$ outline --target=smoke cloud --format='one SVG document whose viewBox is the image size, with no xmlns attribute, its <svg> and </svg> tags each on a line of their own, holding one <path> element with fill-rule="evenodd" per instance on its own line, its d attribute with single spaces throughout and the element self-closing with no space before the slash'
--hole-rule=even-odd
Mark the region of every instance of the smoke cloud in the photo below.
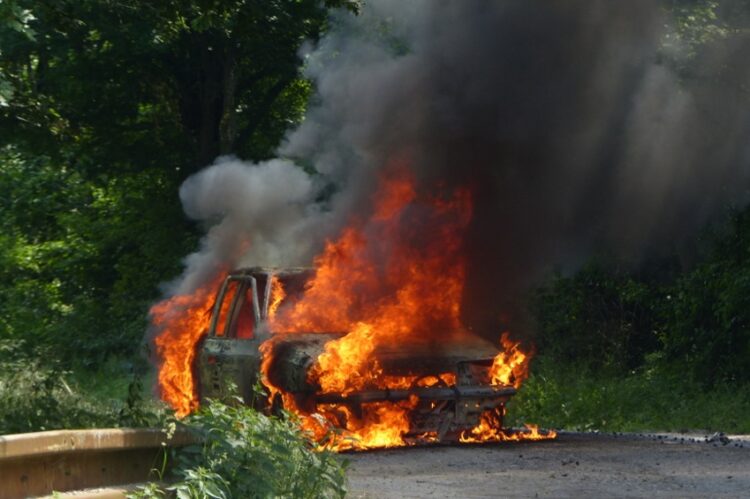
<svg viewBox="0 0 750 499">
<path fill-rule="evenodd" d="M 249 164 L 232 157 L 220 157 L 213 165 L 186 179 L 179 192 L 186 214 L 191 218 L 213 224 L 202 241 L 200 250 L 186 258 L 186 273 L 171 286 L 174 294 L 190 293 L 220 272 L 241 265 L 263 265 L 290 266 L 308 263 L 312 251 L 316 250 L 317 233 L 321 231 L 327 218 L 313 201 L 318 189 L 314 179 L 290 161 L 274 160 L 259 164 Z"/>
<path fill-rule="evenodd" d="M 574 267 L 594 251 L 601 250 L 634 259 L 655 248 L 664 248 L 691 234 L 728 203 L 745 203 L 748 184 L 750 114 L 743 90 L 750 82 L 750 67 L 745 64 L 750 41 L 716 44 L 694 58 L 703 75 L 688 78 L 680 71 L 687 47 L 665 41 L 673 38 L 670 18 L 655 1 L 639 0 L 624 2 L 562 2 L 410 1 L 385 0 L 368 2 L 360 16 L 335 15 L 333 31 L 305 53 L 307 75 L 315 81 L 318 95 L 303 124 L 287 135 L 278 157 L 305 159 L 320 173 L 312 178 L 287 159 L 253 165 L 226 158 L 186 181 L 180 193 L 188 216 L 198 220 L 218 221 L 207 234 L 200 252 L 187 258 L 187 273 L 174 289 L 187 293 L 218 267 L 238 264 L 305 265 L 351 213 L 366 211 L 374 177 L 392 161 L 408 158 L 424 192 L 443 186 L 469 186 L 474 194 L 474 216 L 465 241 L 470 256 L 464 308 L 468 324 L 495 337 L 499 327 L 524 328 L 517 320 L 522 294 L 552 266 Z M 337 190 L 322 203 L 314 202 L 331 183 Z"/>
</svg>

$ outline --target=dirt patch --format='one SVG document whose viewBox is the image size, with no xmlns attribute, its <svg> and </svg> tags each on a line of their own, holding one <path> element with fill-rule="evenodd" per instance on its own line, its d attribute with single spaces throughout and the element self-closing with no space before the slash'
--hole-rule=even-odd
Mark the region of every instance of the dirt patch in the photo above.
<svg viewBox="0 0 750 499">
<path fill-rule="evenodd" d="M 464 497 L 680 497 L 750 497 L 750 438 L 715 436 L 707 442 L 703 435 L 655 435 L 564 433 L 555 441 L 493 444 L 489 445 L 414 448 L 350 454 L 349 484 L 351 497 L 360 498 L 405 497 L 413 498 Z"/>
</svg>

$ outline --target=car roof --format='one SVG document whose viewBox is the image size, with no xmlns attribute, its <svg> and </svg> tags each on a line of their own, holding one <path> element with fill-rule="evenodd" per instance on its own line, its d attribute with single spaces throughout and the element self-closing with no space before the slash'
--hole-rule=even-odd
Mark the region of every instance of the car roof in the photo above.
<svg viewBox="0 0 750 499">
<path fill-rule="evenodd" d="M 258 274 L 287 275 L 293 275 L 311 272 L 315 269 L 308 267 L 283 267 L 261 266 L 255 266 L 251 267 L 245 267 L 236 269 L 230 272 L 230 276 L 240 276 Z"/>
</svg>

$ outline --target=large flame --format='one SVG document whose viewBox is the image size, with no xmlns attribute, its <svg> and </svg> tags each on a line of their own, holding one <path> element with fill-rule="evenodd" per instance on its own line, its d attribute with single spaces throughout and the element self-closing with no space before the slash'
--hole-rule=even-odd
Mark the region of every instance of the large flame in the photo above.
<svg viewBox="0 0 750 499">
<path fill-rule="evenodd" d="M 308 375 L 308 382 L 323 394 L 347 395 L 365 389 L 407 389 L 415 387 L 456 385 L 456 375 L 452 371 L 428 376 L 396 376 L 384 370 L 376 352 L 430 341 L 436 344 L 457 331 L 467 331 L 460 320 L 466 270 L 462 240 L 472 212 L 470 191 L 460 188 L 435 195 L 418 192 L 407 169 L 390 169 L 373 198 L 371 216 L 352 220 L 336 239 L 328 241 L 320 255 L 314 259 L 314 272 L 302 293 L 289 299 L 280 279 L 272 279 L 268 319 L 272 338 L 261 345 L 263 381 L 270 394 L 269 400 L 279 396 L 285 408 L 297 416 L 301 424 L 323 447 L 338 450 L 390 447 L 437 440 L 436 433 L 406 438 L 410 430 L 410 415 L 420 402 L 414 394 L 407 400 L 362 403 L 356 412 L 346 403 L 329 403 L 300 407 L 298 399 L 272 383 L 273 343 L 278 333 L 336 332 L 342 336 L 326 343 Z M 159 378 L 162 396 L 181 417 L 198 407 L 198 399 L 192 369 L 196 345 L 209 326 L 211 302 L 220 279 L 188 296 L 176 296 L 152 307 L 152 321 L 162 332 L 156 339 L 157 353 L 162 361 Z M 488 372 L 487 384 L 519 387 L 528 374 L 529 354 L 505 332 L 500 339 L 500 350 Z M 460 435 L 460 441 L 473 442 L 555 437 L 535 431 L 511 433 L 501 427 L 504 406 L 484 412 L 477 427 Z"/>
<path fill-rule="evenodd" d="M 196 384 L 194 379 L 193 364 L 196 352 L 196 345 L 208 329 L 211 317 L 211 309 L 221 278 L 213 281 L 189 295 L 177 295 L 158 303 L 151 308 L 150 312 L 152 325 L 160 332 L 154 339 L 156 354 L 160 362 L 158 381 L 161 397 L 174 409 L 177 416 L 182 417 L 197 409 L 199 402 Z"/>
<path fill-rule="evenodd" d="M 376 346 L 388 343 L 399 344 L 412 338 L 417 339 L 431 330 L 452 331 L 460 328 L 460 306 L 466 267 L 461 256 L 461 232 L 470 219 L 471 205 L 468 190 L 456 190 L 449 199 L 434 198 L 418 200 L 412 179 L 407 176 L 396 176 L 385 180 L 375 200 L 374 212 L 369 220 L 356 222 L 344 231 L 338 240 L 328 242 L 322 254 L 315 259 L 315 275 L 301 299 L 288 308 L 283 307 L 271 318 L 271 330 L 281 332 L 338 331 L 349 333 L 340 339 L 327 344 L 314 373 L 323 391 L 351 392 L 374 382 L 381 372 L 373 353 Z M 419 223 L 419 231 L 409 230 Z M 430 241 L 419 241 L 428 236 Z"/>
</svg>

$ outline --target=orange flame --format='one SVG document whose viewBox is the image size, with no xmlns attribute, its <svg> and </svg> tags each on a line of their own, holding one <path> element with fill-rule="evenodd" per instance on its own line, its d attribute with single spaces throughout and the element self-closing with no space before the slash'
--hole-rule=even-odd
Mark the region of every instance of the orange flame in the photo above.
<svg viewBox="0 0 750 499">
<path fill-rule="evenodd" d="M 447 199 L 418 196 L 412 179 L 402 172 L 383 181 L 381 189 L 374 201 L 373 215 L 366 221 L 359 220 L 343 231 L 338 240 L 327 243 L 322 254 L 315 259 L 316 272 L 301 298 L 288 308 L 282 305 L 270 319 L 271 329 L 278 332 L 342 331 L 348 333 L 341 338 L 327 343 L 310 375 L 323 392 L 349 393 L 369 387 L 392 388 L 413 383 L 417 377 L 402 377 L 395 385 L 393 377 L 386 379 L 374 353 L 378 347 L 419 338 L 430 330 L 449 331 L 461 330 L 460 305 L 465 273 L 460 234 L 470 219 L 471 203 L 468 191 L 459 189 Z M 357 438 L 356 448 L 382 447 L 404 445 L 403 436 L 409 429 L 408 410 L 403 404 L 383 403 L 369 404 L 361 418 L 354 416 L 348 409 L 320 410 L 324 418 L 343 424 L 333 425 L 343 429 L 348 443 Z M 406 229 L 417 221 L 430 227 L 429 240 L 417 245 L 408 238 L 426 236 Z M 350 448 L 353 444 L 340 442 L 337 447 Z"/>
<path fill-rule="evenodd" d="M 513 431 L 502 428 L 502 415 L 495 411 L 487 411 L 481 417 L 479 425 L 469 431 L 463 432 L 459 439 L 460 443 L 478 443 L 508 441 L 537 440 L 548 440 L 557 438 L 557 433 L 553 430 L 548 430 L 544 432 L 540 432 L 538 426 L 530 424 L 525 424 L 526 431 Z"/>
<path fill-rule="evenodd" d="M 150 309 L 151 323 L 160 332 L 154 339 L 156 354 L 161 363 L 158 375 L 158 382 L 162 399 L 169 403 L 178 417 L 183 417 L 198 408 L 199 400 L 193 370 L 193 363 L 195 356 L 197 343 L 207 330 L 211 319 L 211 310 L 218 285 L 223 279 L 222 275 L 209 284 L 188 295 L 177 295 L 156 304 Z"/>
<path fill-rule="evenodd" d="M 271 321 L 271 330 L 285 332 L 340 331 L 349 332 L 343 338 L 328 343 L 314 374 L 323 389 L 349 391 L 360 389 L 377 378 L 379 370 L 377 363 L 372 362 L 374 347 L 389 342 L 399 342 L 433 328 L 446 331 L 460 329 L 460 304 L 466 266 L 460 256 L 461 238 L 457 236 L 470 219 L 471 205 L 468 191 L 458 190 L 450 200 L 431 199 L 426 201 L 431 210 L 427 221 L 438 227 L 437 241 L 419 248 L 405 244 L 393 244 L 411 235 L 403 231 L 404 219 L 411 215 L 407 209 L 417 196 L 410 178 L 397 177 L 385 180 L 381 193 L 376 199 L 374 213 L 368 223 L 346 229 L 337 241 L 327 243 L 323 253 L 315 259 L 316 272 L 303 297 L 290 308 L 281 307 Z"/>
<path fill-rule="evenodd" d="M 285 291 L 282 283 L 278 276 L 274 275 L 271 279 L 271 300 L 269 306 L 268 312 L 268 316 L 271 318 L 275 317 L 277 311 L 281 303 L 287 295 Z"/>
<path fill-rule="evenodd" d="M 526 353 L 520 350 L 520 342 L 514 342 L 510 340 L 509 333 L 506 332 L 501 335 L 501 343 L 503 350 L 494 358 L 493 363 L 490 369 L 490 376 L 491 384 L 498 385 L 514 386 L 515 388 L 519 388 L 524 380 L 528 377 L 529 361 L 530 356 Z"/>
<path fill-rule="evenodd" d="M 460 443 L 532 440 L 539 440 L 556 439 L 557 433 L 553 430 L 549 430 L 541 434 L 537 425 L 525 424 L 526 431 L 510 431 L 502 427 L 502 418 L 505 414 L 503 408 L 483 412 L 478 425 L 469 431 L 463 432 L 459 438 Z M 529 362 L 531 355 L 522 351 L 520 347 L 520 342 L 515 342 L 510 339 L 509 333 L 505 332 L 501 336 L 502 351 L 494 358 L 489 373 L 491 385 L 501 385 L 519 388 L 524 380 L 528 377 Z"/>
<path fill-rule="evenodd" d="M 325 346 L 325 351 L 318 357 L 316 365 L 311 373 L 317 380 L 323 392 L 337 392 L 345 394 L 364 387 L 375 380 L 382 373 L 377 360 L 373 355 L 375 347 L 375 331 L 372 325 L 365 323 L 358 323 L 350 333 L 338 340 L 328 342 Z"/>
</svg>

